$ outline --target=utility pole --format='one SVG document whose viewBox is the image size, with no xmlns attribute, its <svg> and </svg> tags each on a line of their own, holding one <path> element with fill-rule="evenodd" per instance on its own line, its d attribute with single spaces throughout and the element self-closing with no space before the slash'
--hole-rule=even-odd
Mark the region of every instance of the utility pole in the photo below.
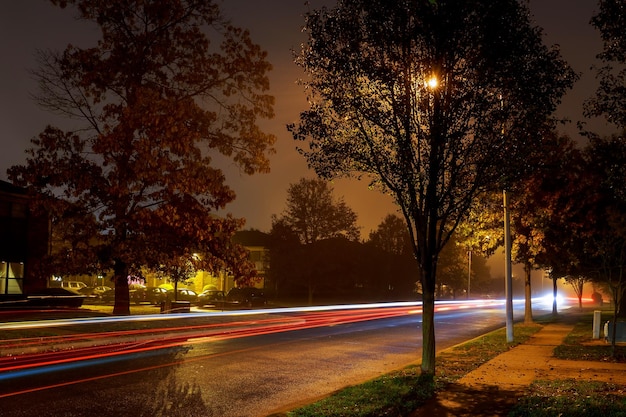
<svg viewBox="0 0 626 417">
<path fill-rule="evenodd" d="M 503 192 L 504 208 L 504 230 L 505 252 L 505 281 L 506 303 L 506 326 L 507 342 L 512 343 L 514 339 L 513 324 L 513 313 L 512 290 L 512 273 L 511 250 L 510 222 L 509 197 L 506 188 Z"/>
<path fill-rule="evenodd" d="M 468 251 L 468 276 L 467 295 L 467 299 L 470 299 L 470 293 L 471 273 L 472 255 L 472 251 L 470 248 Z"/>
</svg>

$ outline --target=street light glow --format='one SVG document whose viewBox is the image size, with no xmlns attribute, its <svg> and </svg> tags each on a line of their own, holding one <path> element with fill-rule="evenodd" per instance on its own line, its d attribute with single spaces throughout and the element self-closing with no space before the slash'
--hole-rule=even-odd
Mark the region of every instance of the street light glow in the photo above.
<svg viewBox="0 0 626 417">
<path fill-rule="evenodd" d="M 427 82 L 428 87 L 431 89 L 435 89 L 437 88 L 439 84 L 438 80 L 436 76 L 432 76 Z"/>
</svg>

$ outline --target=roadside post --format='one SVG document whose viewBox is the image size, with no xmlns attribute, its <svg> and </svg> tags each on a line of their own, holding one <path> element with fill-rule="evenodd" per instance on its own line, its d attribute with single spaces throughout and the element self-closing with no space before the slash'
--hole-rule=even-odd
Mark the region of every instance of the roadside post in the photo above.
<svg viewBox="0 0 626 417">
<path fill-rule="evenodd" d="M 595 310 L 593 314 L 593 326 L 592 330 L 593 334 L 593 339 L 600 339 L 601 324 L 601 311 L 597 310 Z"/>
</svg>

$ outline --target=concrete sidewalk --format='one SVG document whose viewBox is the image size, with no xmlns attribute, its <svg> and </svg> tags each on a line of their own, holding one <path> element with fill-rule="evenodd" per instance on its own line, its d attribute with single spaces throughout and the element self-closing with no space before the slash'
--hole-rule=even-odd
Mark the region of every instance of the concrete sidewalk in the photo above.
<svg viewBox="0 0 626 417">
<path fill-rule="evenodd" d="M 534 380 L 570 379 L 608 382 L 626 386 L 626 364 L 607 362 L 560 360 L 553 357 L 554 348 L 562 343 L 564 339 L 574 327 L 572 323 L 553 323 L 545 326 L 525 343 L 517 346 L 491 360 L 464 376 L 445 390 L 437 393 L 436 397 L 411 415 L 411 417 L 420 417 L 505 416 Z"/>
</svg>

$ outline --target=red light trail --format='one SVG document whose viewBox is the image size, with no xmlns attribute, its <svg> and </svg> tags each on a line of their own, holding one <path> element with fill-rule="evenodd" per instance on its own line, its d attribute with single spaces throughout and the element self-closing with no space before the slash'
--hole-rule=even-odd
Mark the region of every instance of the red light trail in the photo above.
<svg viewBox="0 0 626 417">
<path fill-rule="evenodd" d="M 197 344 L 204 344 L 223 340 L 248 337 L 367 321 L 422 314 L 421 303 L 390 303 L 373 305 L 317 307 L 222 313 L 195 313 L 176 316 L 159 316 L 68 320 L 1 324 L 0 328 L 9 329 L 90 324 L 112 321 L 126 323 L 176 319 L 195 319 L 187 325 L 176 325 L 168 327 L 155 326 L 148 329 L 131 328 L 126 330 L 76 333 L 72 335 L 0 340 L 0 381 L 8 381 L 45 373 L 92 366 L 144 356 L 162 350 Z M 438 302 L 435 310 L 440 312 L 483 308 L 499 310 L 503 306 L 504 300 L 472 300 L 460 302 Z M 11 392 L 0 393 L 0 398 L 92 380 L 113 377 L 120 373 L 107 373 L 103 375 L 46 386 Z M 156 367 L 170 366 L 226 353 L 213 353 L 157 365 Z M 156 368 L 152 366 L 122 372 L 121 374 L 139 372 Z M 245 314 L 249 320 L 237 319 Z M 198 319 L 206 319 L 207 323 L 198 323 Z M 7 355 L 7 350 L 18 354 Z M 230 317 L 224 322 L 224 316 Z"/>
</svg>

